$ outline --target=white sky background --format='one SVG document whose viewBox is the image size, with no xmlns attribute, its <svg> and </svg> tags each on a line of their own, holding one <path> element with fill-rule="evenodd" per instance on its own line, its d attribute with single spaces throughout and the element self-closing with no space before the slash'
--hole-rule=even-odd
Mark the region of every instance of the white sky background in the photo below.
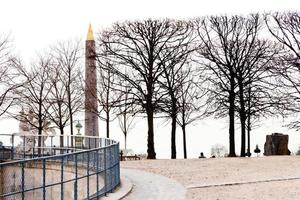
<svg viewBox="0 0 300 200">
<path fill-rule="evenodd" d="M 151 18 L 186 18 L 216 14 L 246 14 L 254 12 L 300 10 L 300 0 L 246 0 L 187 0 L 183 1 L 175 0 L 154 0 L 150 1 L 136 0 L 41 0 L 0 0 L 0 34 L 5 34 L 10 33 L 13 39 L 16 52 L 17 52 L 27 64 L 40 51 L 59 41 L 77 38 L 85 39 L 89 22 L 92 23 L 95 32 L 117 21 Z M 208 155 L 213 144 L 220 143 L 228 146 L 228 134 L 227 119 L 219 120 L 207 119 L 198 123 L 197 125 L 188 127 L 187 144 L 188 142 L 188 157 L 192 158 L 198 156 L 201 151 Z M 255 129 L 252 133 L 252 150 L 256 143 L 263 149 L 263 144 L 265 139 L 265 135 L 274 132 L 282 132 L 290 134 L 290 149 L 295 151 L 300 143 L 300 133 L 280 127 L 284 122 L 280 119 L 271 119 L 262 123 L 261 128 Z M 170 126 L 158 121 L 155 127 L 155 146 L 158 158 L 170 158 Z M 147 139 L 146 132 L 147 132 L 146 121 L 140 119 L 135 128 L 128 137 L 128 148 L 132 148 L 137 153 L 146 152 Z M 0 133 L 10 133 L 18 131 L 18 124 L 12 120 L 0 120 L 0 126 L 1 128 Z M 123 146 L 123 138 L 116 122 L 111 128 L 112 138 L 119 140 Z M 182 157 L 182 135 L 180 130 L 178 130 L 177 136 L 178 158 Z M 239 153 L 240 149 L 240 133 L 238 129 L 236 132 L 236 152 Z M 105 125 L 101 123 L 100 128 L 100 134 L 104 137 Z"/>
</svg>

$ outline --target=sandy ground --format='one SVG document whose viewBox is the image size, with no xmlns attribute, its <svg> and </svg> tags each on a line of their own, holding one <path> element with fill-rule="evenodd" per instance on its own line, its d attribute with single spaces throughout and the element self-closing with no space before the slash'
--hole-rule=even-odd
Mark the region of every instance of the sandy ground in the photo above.
<svg viewBox="0 0 300 200">
<path fill-rule="evenodd" d="M 237 199 L 250 200 L 296 200 L 300 199 L 300 156 L 275 156 L 271 157 L 247 158 L 226 158 L 204 159 L 176 160 L 153 160 L 131 161 L 122 162 L 120 167 L 138 169 L 163 175 L 173 179 L 182 184 L 187 190 L 186 199 L 209 200 L 232 200 Z M 279 181 L 275 179 L 288 179 L 290 178 L 299 178 L 299 179 Z M 231 185 L 222 186 L 222 184 L 237 184 Z"/>
</svg>

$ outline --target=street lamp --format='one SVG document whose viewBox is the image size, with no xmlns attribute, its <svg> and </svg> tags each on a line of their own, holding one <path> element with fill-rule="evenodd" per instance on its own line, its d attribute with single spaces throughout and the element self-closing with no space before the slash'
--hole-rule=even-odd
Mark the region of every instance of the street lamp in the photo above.
<svg viewBox="0 0 300 200">
<path fill-rule="evenodd" d="M 83 144 L 83 138 L 81 134 L 80 135 L 80 130 L 82 127 L 82 126 L 79 121 L 78 119 L 78 121 L 75 127 L 76 127 L 76 128 L 78 132 L 75 137 L 75 147 L 78 148 L 82 148 Z"/>
<path fill-rule="evenodd" d="M 77 131 L 78 131 L 77 135 L 80 134 L 80 130 L 82 127 L 82 126 L 79 121 L 78 119 L 78 121 L 75 127 L 76 127 Z"/>
</svg>

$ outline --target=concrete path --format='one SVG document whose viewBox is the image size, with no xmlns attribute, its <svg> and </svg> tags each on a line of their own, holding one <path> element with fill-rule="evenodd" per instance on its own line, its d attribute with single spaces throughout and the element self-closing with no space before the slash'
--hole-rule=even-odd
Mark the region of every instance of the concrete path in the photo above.
<svg viewBox="0 0 300 200">
<path fill-rule="evenodd" d="M 159 175 L 138 170 L 121 168 L 121 174 L 131 180 L 132 184 L 133 184 L 133 188 L 129 194 L 123 200 L 184 200 L 185 198 L 186 189 L 182 185 L 175 181 L 164 176 Z"/>
<path fill-rule="evenodd" d="M 133 185 L 131 181 L 126 177 L 122 176 L 120 181 L 120 186 L 117 187 L 112 193 L 108 193 L 107 196 L 102 197 L 101 200 L 119 200 L 123 198 L 129 194 L 133 187 Z"/>
</svg>

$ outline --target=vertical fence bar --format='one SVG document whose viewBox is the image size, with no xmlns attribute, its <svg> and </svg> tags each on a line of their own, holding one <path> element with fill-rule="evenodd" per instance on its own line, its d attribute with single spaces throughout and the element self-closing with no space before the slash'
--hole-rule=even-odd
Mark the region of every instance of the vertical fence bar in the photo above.
<svg viewBox="0 0 300 200">
<path fill-rule="evenodd" d="M 78 199 L 78 195 L 77 192 L 78 188 L 77 184 L 79 183 L 77 183 L 78 179 L 78 175 L 77 160 L 77 155 L 75 152 L 74 156 L 75 166 L 75 175 L 74 190 L 74 200 L 77 200 Z"/>
<path fill-rule="evenodd" d="M 90 152 L 87 152 L 87 199 L 89 199 L 89 177 L 90 175 L 89 170 L 90 166 L 89 168 L 90 160 Z"/>
<path fill-rule="evenodd" d="M 24 194 L 25 186 L 25 180 L 24 173 L 25 175 L 24 166 L 24 162 L 22 162 L 21 165 L 21 182 L 22 194 L 21 192 L 22 200 L 26 199 L 25 198 L 25 192 Z"/>
<path fill-rule="evenodd" d="M 64 156 L 61 156 L 61 175 L 60 173 L 61 177 L 61 181 L 60 179 L 61 183 L 61 200 L 65 199 L 64 198 L 64 182 L 63 184 L 64 178 L 63 179 L 64 173 Z"/>
<path fill-rule="evenodd" d="M 107 170 L 106 155 L 106 147 L 103 148 L 104 152 L 104 186 L 105 192 L 104 190 L 106 196 L 107 190 Z"/>
<path fill-rule="evenodd" d="M 120 162 L 119 157 L 117 161 L 118 163 L 118 170 L 117 168 L 118 172 L 118 182 L 120 185 Z M 117 154 L 118 157 L 120 149 L 120 145 L 118 142 L 117 146 L 118 150 L 117 152 L 118 156 Z"/>
<path fill-rule="evenodd" d="M 96 163 L 97 161 L 96 166 L 96 183 L 97 193 L 97 197 L 99 194 L 99 154 L 100 156 L 99 152 L 99 148 L 96 152 Z"/>
<path fill-rule="evenodd" d="M 109 148 L 109 157 L 108 155 L 109 159 L 109 178 L 110 188 L 109 189 L 111 193 L 112 187 L 112 146 L 107 147 Z"/>
<path fill-rule="evenodd" d="M 45 159 L 42 160 L 43 175 L 43 189 L 42 187 L 43 191 L 43 200 L 47 199 L 46 198 L 46 168 L 45 170 L 46 166 Z"/>
</svg>

